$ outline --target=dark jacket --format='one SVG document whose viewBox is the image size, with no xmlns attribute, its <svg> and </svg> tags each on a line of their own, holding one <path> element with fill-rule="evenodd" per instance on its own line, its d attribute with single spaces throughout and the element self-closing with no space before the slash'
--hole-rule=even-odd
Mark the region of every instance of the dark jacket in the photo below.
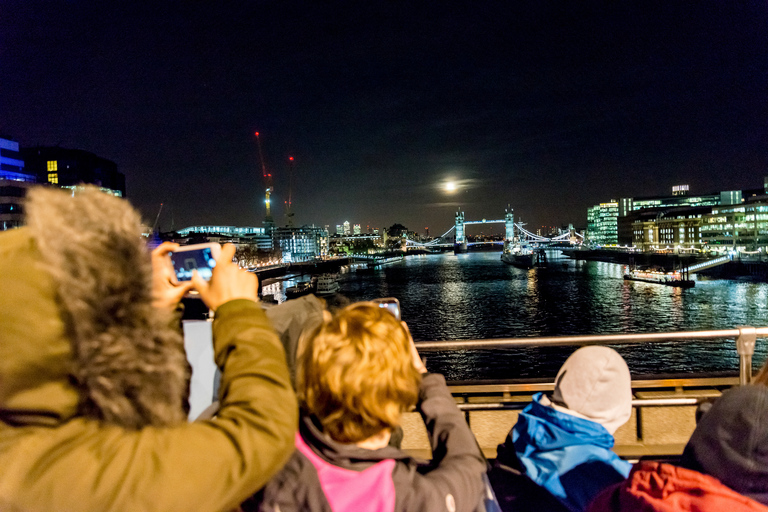
<svg viewBox="0 0 768 512">
<path fill-rule="evenodd" d="M 760 385 L 736 387 L 726 391 L 701 418 L 684 451 L 679 465 L 713 476 L 729 487 L 768 506 L 768 387 Z"/>
<path fill-rule="evenodd" d="M 482 475 L 486 469 L 486 464 L 473 436 L 440 374 L 426 374 L 422 382 L 418 407 L 424 419 L 432 446 L 433 460 L 430 465 L 421 464 L 401 450 L 392 447 L 370 450 L 335 442 L 322 432 L 318 422 L 307 416 L 302 419 L 296 441 L 297 450 L 283 470 L 265 487 L 260 505 L 251 501 L 243 506 L 246 511 L 258 507 L 263 511 L 383 512 L 398 511 L 474 511 L 480 501 L 483 492 Z"/>
<path fill-rule="evenodd" d="M 149 256 L 140 238 L 140 222 L 126 202 L 94 191 L 84 191 L 86 202 L 56 190 L 31 191 L 27 227 L 0 234 L 0 510 L 49 511 L 170 511 L 174 510 L 219 511 L 235 508 L 276 473 L 290 456 L 298 413 L 282 345 L 257 302 L 235 299 L 219 307 L 213 326 L 215 360 L 223 372 L 219 416 L 209 421 L 188 424 L 182 405 L 186 390 L 187 368 L 181 336 L 171 325 L 171 319 L 151 305 Z"/>
<path fill-rule="evenodd" d="M 491 473 L 491 481 L 502 509 L 506 511 L 531 510 L 582 511 L 596 495 L 606 487 L 624 480 L 632 466 L 611 451 L 614 443 L 614 437 L 600 424 L 564 413 L 539 403 L 543 394 L 537 394 L 530 405 L 521 412 L 517 423 L 510 432 L 504 444 L 498 446 L 496 463 Z"/>
<path fill-rule="evenodd" d="M 588 508 L 588 512 L 768 512 L 767 507 L 728 488 L 715 478 L 692 470 L 658 462 L 644 461 L 635 466 L 627 480 L 608 488 L 595 499 Z"/>
</svg>

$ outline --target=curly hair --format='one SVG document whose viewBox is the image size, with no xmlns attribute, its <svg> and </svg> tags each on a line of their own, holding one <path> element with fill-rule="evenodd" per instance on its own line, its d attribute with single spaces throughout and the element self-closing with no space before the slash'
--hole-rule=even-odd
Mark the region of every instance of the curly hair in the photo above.
<svg viewBox="0 0 768 512">
<path fill-rule="evenodd" d="M 297 389 L 304 408 L 317 417 L 330 437 L 338 442 L 353 443 L 367 439 L 385 429 L 390 429 L 399 425 L 402 413 L 412 408 L 417 403 L 421 376 L 414 366 L 410 352 L 410 336 L 401 323 L 387 311 L 369 303 L 358 303 L 346 307 L 330 320 L 308 333 L 307 348 L 301 358 L 297 375 Z"/>
</svg>

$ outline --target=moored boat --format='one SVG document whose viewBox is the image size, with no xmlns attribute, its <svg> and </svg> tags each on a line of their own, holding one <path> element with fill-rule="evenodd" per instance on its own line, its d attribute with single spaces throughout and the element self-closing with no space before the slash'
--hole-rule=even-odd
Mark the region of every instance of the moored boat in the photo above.
<svg viewBox="0 0 768 512">
<path fill-rule="evenodd" d="M 304 282 L 300 282 L 293 286 L 287 288 L 285 292 L 288 299 L 292 299 L 311 293 L 313 290 L 312 282 L 306 281 Z"/>
<path fill-rule="evenodd" d="M 668 272 L 661 270 L 657 270 L 645 268 L 633 268 L 625 267 L 624 280 L 633 281 L 645 282 L 683 288 L 691 288 L 695 286 L 695 281 L 688 279 L 687 272 L 676 271 Z"/>
<path fill-rule="evenodd" d="M 538 254 L 536 250 L 526 243 L 514 242 L 505 242 L 503 251 L 500 259 L 504 262 L 523 269 L 530 269 L 537 265 L 538 261 Z"/>
<path fill-rule="evenodd" d="M 317 278 L 316 285 L 316 289 L 315 294 L 321 296 L 326 295 L 330 295 L 334 294 L 339 291 L 340 286 L 337 280 L 337 275 L 335 274 L 326 273 L 321 275 Z"/>
</svg>

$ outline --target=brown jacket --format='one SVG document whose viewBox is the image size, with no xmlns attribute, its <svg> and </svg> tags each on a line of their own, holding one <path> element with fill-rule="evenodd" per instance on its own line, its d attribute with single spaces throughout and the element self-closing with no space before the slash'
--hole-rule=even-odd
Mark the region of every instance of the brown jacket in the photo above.
<svg viewBox="0 0 768 512">
<path fill-rule="evenodd" d="M 0 234 L 0 439 L 0 510 L 48 511 L 169 510 L 218 511 L 232 509 L 271 478 L 290 456 L 297 423 L 297 407 L 280 341 L 257 303 L 239 299 L 220 306 L 213 327 L 215 358 L 222 371 L 219 417 L 200 423 L 186 423 L 183 408 L 188 375 L 180 335 L 167 327 L 170 319 L 151 306 L 148 255 L 137 235 L 138 218 L 124 201 L 87 191 L 81 200 L 57 191 L 34 191 L 28 209 L 29 227 Z M 106 226 L 102 231 L 92 228 L 97 221 Z"/>
</svg>

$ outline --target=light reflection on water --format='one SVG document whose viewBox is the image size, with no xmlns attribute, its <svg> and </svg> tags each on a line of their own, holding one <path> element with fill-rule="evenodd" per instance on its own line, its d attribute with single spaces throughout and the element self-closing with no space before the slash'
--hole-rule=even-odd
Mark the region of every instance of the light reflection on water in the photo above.
<svg viewBox="0 0 768 512">
<path fill-rule="evenodd" d="M 524 270 L 501 263 L 497 252 L 412 256 L 369 273 L 350 271 L 340 274 L 341 295 L 350 301 L 369 300 L 377 297 L 394 296 L 401 300 L 402 314 L 416 341 L 623 333 L 664 332 L 734 328 L 739 325 L 768 326 L 768 284 L 722 280 L 699 280 L 694 288 L 688 290 L 639 282 L 623 282 L 623 265 L 600 262 L 571 261 L 550 250 L 549 268 Z M 450 380 L 505 379 L 552 377 L 574 348 L 543 347 L 526 349 L 448 352 L 428 355 L 428 368 L 445 374 Z M 733 340 L 691 343 L 674 342 L 616 347 L 627 360 L 634 375 L 729 372 L 737 372 L 738 360 Z M 762 364 L 768 352 L 759 339 L 754 364 Z"/>
</svg>

